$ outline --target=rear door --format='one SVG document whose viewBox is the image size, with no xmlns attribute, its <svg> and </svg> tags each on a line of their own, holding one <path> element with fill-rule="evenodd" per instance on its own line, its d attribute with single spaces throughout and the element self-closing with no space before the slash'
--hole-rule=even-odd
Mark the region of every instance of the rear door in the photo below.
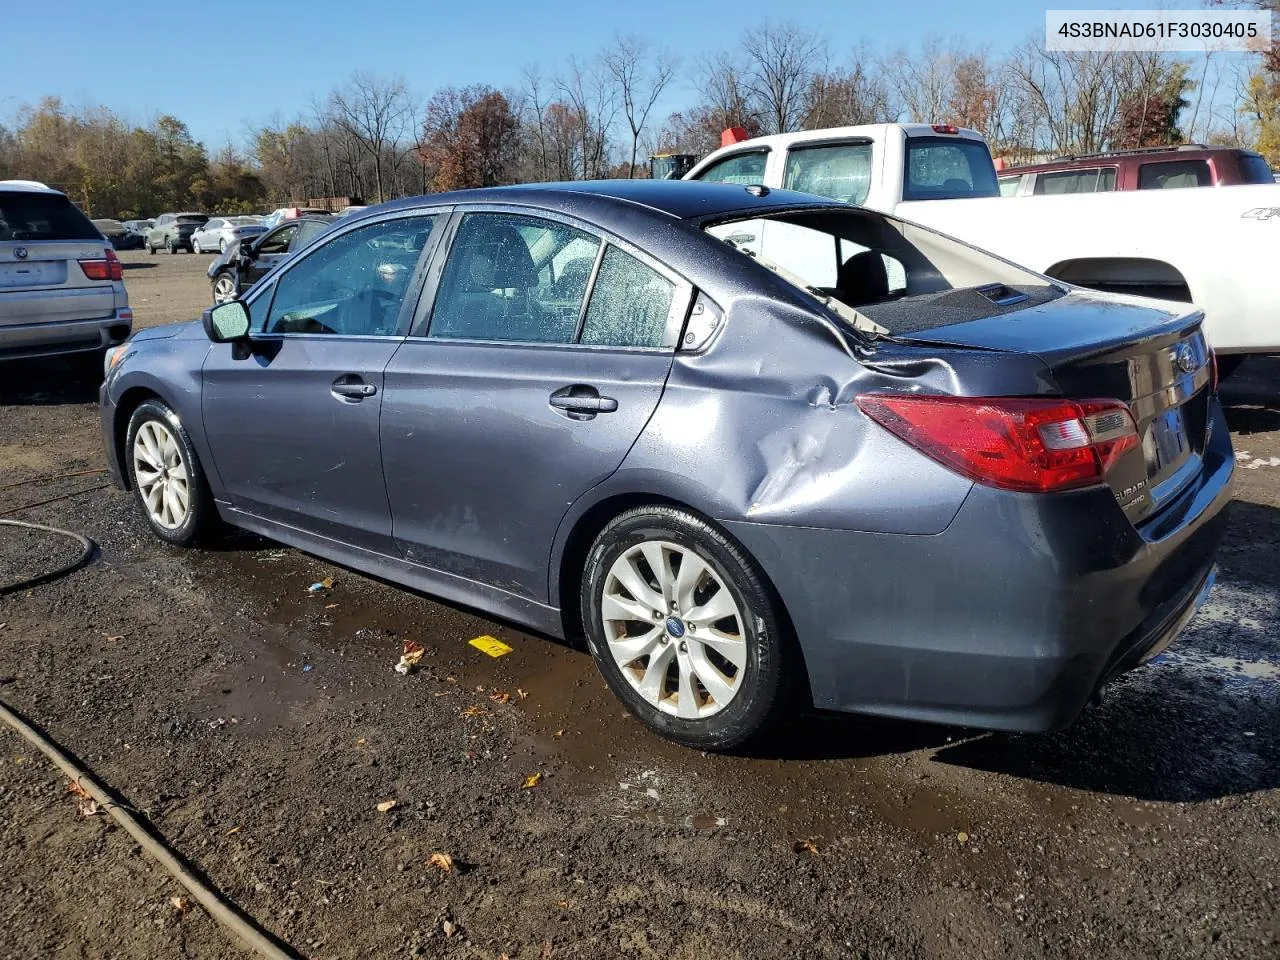
<svg viewBox="0 0 1280 960">
<path fill-rule="evenodd" d="M 390 513 L 382 473 L 379 433 L 384 367 L 404 338 L 421 278 L 416 269 L 427 248 L 437 218 L 417 212 L 366 224 L 332 237 L 288 265 L 249 300 L 256 327 L 250 345 L 214 344 L 203 367 L 202 407 L 205 432 L 218 473 L 233 506 L 252 515 L 365 549 L 392 554 Z"/>
<path fill-rule="evenodd" d="M 382 426 L 382 452 L 397 545 L 411 561 L 546 603 L 547 564 L 557 526 L 573 502 L 617 469 L 658 404 L 691 295 L 689 284 L 640 252 L 576 222 L 509 211 L 492 210 L 455 215 L 455 236 L 442 266 L 429 315 L 425 301 L 414 330 L 387 367 Z"/>
<path fill-rule="evenodd" d="M 111 317 L 116 305 L 116 289 L 112 280 L 90 280 L 79 266 L 79 260 L 101 260 L 108 245 L 94 225 L 62 194 L 53 192 L 0 189 L 0 326 Z"/>
</svg>

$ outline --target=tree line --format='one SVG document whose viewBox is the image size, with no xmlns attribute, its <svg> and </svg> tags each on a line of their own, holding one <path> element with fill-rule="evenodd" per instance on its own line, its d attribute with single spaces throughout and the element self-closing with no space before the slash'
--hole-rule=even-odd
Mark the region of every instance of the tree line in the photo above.
<svg viewBox="0 0 1280 960">
<path fill-rule="evenodd" d="M 0 127 L 0 176 L 40 179 L 62 189 L 94 216 L 139 217 L 184 207 L 233 213 L 317 197 L 351 197 L 370 202 L 411 194 L 530 181 L 645 176 L 650 152 L 705 154 L 719 146 L 721 130 L 739 126 L 752 135 L 871 122 L 948 122 L 978 129 L 1007 161 L 1196 140 L 1256 147 L 1280 165 L 1280 55 L 1207 55 L 1196 61 L 1159 53 L 1053 52 L 1034 39 L 1003 56 L 957 42 L 927 39 L 913 48 L 878 53 L 866 47 L 839 56 L 818 32 L 793 23 L 765 23 L 745 31 L 736 45 L 687 65 L 645 37 L 621 36 L 591 57 L 572 57 L 554 72 L 530 65 L 515 86 L 448 87 L 421 98 L 401 79 L 358 72 L 292 119 L 274 118 L 253 129 L 242 146 L 229 145 L 211 154 L 177 117 L 159 116 L 144 126 L 131 124 L 106 107 L 74 109 L 55 97 L 18 111 L 10 128 Z M 689 104 L 659 117 L 680 80 L 696 91 Z M 1258 5 L 1275 10 L 1276 0 L 1258 0 Z"/>
</svg>

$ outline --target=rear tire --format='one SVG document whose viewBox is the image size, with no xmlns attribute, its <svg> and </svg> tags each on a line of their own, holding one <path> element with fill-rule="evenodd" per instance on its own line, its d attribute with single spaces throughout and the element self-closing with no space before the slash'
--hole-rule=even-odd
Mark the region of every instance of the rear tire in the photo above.
<svg viewBox="0 0 1280 960">
<path fill-rule="evenodd" d="M 176 413 L 161 400 L 147 400 L 137 408 L 130 419 L 125 446 L 126 467 L 135 502 L 156 536 L 168 543 L 185 547 L 194 545 L 208 536 L 217 525 L 216 509 L 201 466 L 189 438 Z"/>
<path fill-rule="evenodd" d="M 149 255 L 154 256 L 156 252 L 156 248 L 147 240 L 144 245 Z"/>
<path fill-rule="evenodd" d="M 788 635 L 779 600 L 760 567 L 742 548 L 706 521 L 685 511 L 664 505 L 632 509 L 615 518 L 598 536 L 587 557 L 581 587 L 582 620 L 588 646 L 607 684 L 632 714 L 652 730 L 678 743 L 704 750 L 729 750 L 762 736 L 792 707 L 792 692 L 802 666 Z"/>
<path fill-rule="evenodd" d="M 218 248 L 220 254 L 225 253 L 227 247 L 227 243 L 225 238 L 219 240 L 219 244 Z"/>
</svg>

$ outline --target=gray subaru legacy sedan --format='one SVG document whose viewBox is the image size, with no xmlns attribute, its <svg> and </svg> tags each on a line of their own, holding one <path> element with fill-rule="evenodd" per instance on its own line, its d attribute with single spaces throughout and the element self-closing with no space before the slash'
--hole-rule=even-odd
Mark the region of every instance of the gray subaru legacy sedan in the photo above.
<svg viewBox="0 0 1280 960">
<path fill-rule="evenodd" d="M 1234 462 L 1213 364 L 1195 309 L 1075 289 L 890 216 L 791 192 L 726 184 L 624 181 L 495 188 L 394 201 L 342 220 L 239 300 L 215 306 L 196 322 L 142 331 L 110 355 L 101 397 L 103 437 L 114 473 L 158 538 L 189 546 L 227 522 L 356 569 L 562 637 L 584 637 L 607 683 L 637 718 L 668 738 L 704 749 L 730 749 L 768 729 L 806 696 L 816 707 L 1033 732 L 1066 725 L 1111 678 L 1148 660 L 1171 642 L 1209 594 Z"/>
</svg>

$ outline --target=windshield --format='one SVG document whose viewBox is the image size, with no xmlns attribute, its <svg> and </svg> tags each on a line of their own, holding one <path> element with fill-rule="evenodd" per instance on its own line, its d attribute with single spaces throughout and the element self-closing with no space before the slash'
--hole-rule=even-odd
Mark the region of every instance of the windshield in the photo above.
<svg viewBox="0 0 1280 960">
<path fill-rule="evenodd" d="M 12 192 L 0 191 L 0 241 L 73 240 L 101 240 L 101 234 L 88 218 L 63 195 L 54 193 Z"/>
<path fill-rule="evenodd" d="M 906 142 L 906 163 L 904 172 L 903 199 L 909 201 L 1000 196 L 994 165 L 985 143 L 979 140 L 949 136 L 933 137 L 909 137 Z"/>
<path fill-rule="evenodd" d="M 873 211 L 825 208 L 713 223 L 705 230 L 819 299 L 840 316 L 861 330 L 913 333 L 1044 302 L 1062 295 L 1063 290 L 1047 279 L 927 229 Z"/>
</svg>

